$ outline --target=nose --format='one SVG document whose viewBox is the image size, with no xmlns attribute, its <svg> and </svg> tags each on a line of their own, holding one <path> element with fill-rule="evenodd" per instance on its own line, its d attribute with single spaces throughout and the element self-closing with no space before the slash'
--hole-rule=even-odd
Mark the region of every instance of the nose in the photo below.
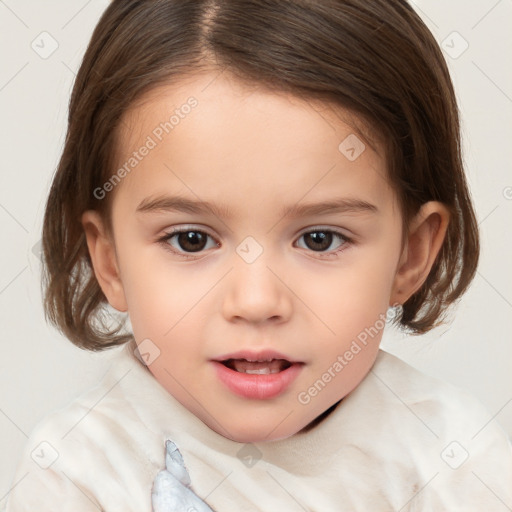
<svg viewBox="0 0 512 512">
<path fill-rule="evenodd" d="M 262 255 L 254 262 L 248 263 L 237 256 L 234 262 L 234 267 L 227 277 L 223 306 L 223 314 L 227 321 L 238 322 L 244 321 L 256 324 L 267 322 L 280 323 L 289 320 L 292 312 L 292 293 L 285 284 L 286 279 L 275 271 L 275 263 L 269 268 L 267 259 Z"/>
</svg>

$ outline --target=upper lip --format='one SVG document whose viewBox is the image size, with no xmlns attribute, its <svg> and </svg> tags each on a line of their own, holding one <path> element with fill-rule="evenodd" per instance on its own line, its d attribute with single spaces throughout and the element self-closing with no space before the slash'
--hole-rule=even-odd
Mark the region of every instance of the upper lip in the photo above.
<svg viewBox="0 0 512 512">
<path fill-rule="evenodd" d="M 291 363 L 300 363 L 301 361 L 297 360 L 286 355 L 270 349 L 267 349 L 258 351 L 250 350 L 242 350 L 235 352 L 222 355 L 212 360 L 221 362 L 230 359 L 244 359 L 250 361 L 269 361 L 273 359 L 281 359 L 289 361 Z"/>
</svg>

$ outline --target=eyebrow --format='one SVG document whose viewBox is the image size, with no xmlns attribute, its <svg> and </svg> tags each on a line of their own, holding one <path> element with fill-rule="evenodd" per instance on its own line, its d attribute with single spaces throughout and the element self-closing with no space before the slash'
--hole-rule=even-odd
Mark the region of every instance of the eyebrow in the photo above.
<svg viewBox="0 0 512 512">
<path fill-rule="evenodd" d="M 176 211 L 193 214 L 209 214 L 221 218 L 228 218 L 233 217 L 233 213 L 225 205 L 215 205 L 206 201 L 193 200 L 177 196 L 160 196 L 158 197 L 149 197 L 142 200 L 135 211 L 138 213 L 155 213 L 171 211 Z M 319 203 L 301 204 L 296 204 L 288 207 L 284 207 L 280 212 L 281 217 L 289 216 L 294 217 L 308 216 L 335 213 L 377 213 L 378 209 L 375 205 L 363 200 L 348 198 L 337 198 L 332 200 Z"/>
</svg>

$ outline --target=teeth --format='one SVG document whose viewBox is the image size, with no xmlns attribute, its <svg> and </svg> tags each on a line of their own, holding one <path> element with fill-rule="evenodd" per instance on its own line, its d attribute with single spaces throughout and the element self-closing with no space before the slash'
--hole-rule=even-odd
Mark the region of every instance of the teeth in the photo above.
<svg viewBox="0 0 512 512">
<path fill-rule="evenodd" d="M 278 370 L 272 371 L 269 367 L 265 367 L 265 368 L 256 369 L 250 370 L 252 369 L 244 369 L 246 370 L 242 372 L 244 373 L 249 374 L 266 374 L 277 373 L 280 371 Z"/>
<path fill-rule="evenodd" d="M 226 366 L 240 373 L 264 375 L 265 374 L 274 374 L 284 370 L 292 364 L 287 361 L 280 359 L 272 359 L 264 361 L 253 361 L 242 359 L 232 359 L 227 361 L 226 362 Z"/>
</svg>

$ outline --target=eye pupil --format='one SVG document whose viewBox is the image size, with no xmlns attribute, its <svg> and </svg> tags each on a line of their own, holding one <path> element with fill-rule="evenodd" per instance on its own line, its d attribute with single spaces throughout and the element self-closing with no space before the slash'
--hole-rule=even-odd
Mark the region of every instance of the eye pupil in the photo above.
<svg viewBox="0 0 512 512">
<path fill-rule="evenodd" d="M 324 250 L 328 248 L 332 243 L 332 238 L 333 234 L 328 232 L 316 231 L 317 232 L 308 233 L 304 235 L 306 245 L 313 250 Z M 312 245 L 309 241 L 313 241 Z"/>
<path fill-rule="evenodd" d="M 179 234 L 178 239 L 179 245 L 185 250 L 191 252 L 199 251 L 203 249 L 206 244 L 206 236 L 200 232 L 194 231 L 188 231 Z"/>
</svg>

